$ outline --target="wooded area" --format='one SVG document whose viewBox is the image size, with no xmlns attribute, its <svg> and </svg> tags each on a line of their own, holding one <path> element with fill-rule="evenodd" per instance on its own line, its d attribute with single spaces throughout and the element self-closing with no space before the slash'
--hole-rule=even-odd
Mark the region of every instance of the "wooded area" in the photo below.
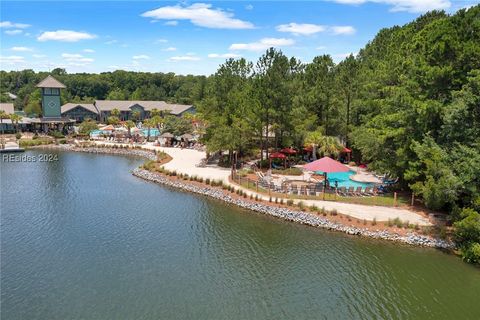
<svg viewBox="0 0 480 320">
<path fill-rule="evenodd" d="M 51 73 L 67 86 L 62 98 L 68 102 L 91 101 L 98 99 L 164 100 L 174 102 L 195 104 L 206 126 L 204 141 L 210 151 L 226 150 L 243 155 L 270 148 L 294 146 L 301 148 L 308 141 L 324 147 L 324 153 L 331 153 L 327 147 L 336 138 L 352 149 L 356 160 L 368 163 L 369 169 L 399 177 L 402 188 L 413 190 L 420 197 L 428 208 L 451 213 L 465 260 L 480 261 L 480 135 L 480 5 L 466 10 L 461 10 L 451 16 L 443 12 L 433 11 L 404 26 L 384 29 L 355 56 L 351 55 L 336 65 L 329 55 L 315 57 L 311 63 L 303 63 L 294 57 L 290 58 L 272 47 L 254 63 L 242 59 L 228 59 L 211 77 L 118 71 L 99 74 L 67 74 L 59 68 Z M 1 72 L 1 92 L 8 91 L 18 95 L 16 106 L 29 112 L 38 112 L 39 100 L 34 85 L 47 74 L 25 70 L 17 72 Z"/>
</svg>

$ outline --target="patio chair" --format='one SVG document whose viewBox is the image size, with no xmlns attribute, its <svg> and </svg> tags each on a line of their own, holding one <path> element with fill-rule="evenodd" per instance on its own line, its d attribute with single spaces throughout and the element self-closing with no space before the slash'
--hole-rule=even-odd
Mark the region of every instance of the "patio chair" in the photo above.
<svg viewBox="0 0 480 320">
<path fill-rule="evenodd" d="M 342 196 L 347 196 L 347 191 L 346 187 L 342 186 L 344 187 L 341 187 L 337 189 L 337 193 Z"/>
<path fill-rule="evenodd" d="M 348 188 L 347 195 L 349 196 L 353 196 L 355 195 L 354 188 L 355 187 L 351 186 Z"/>
<path fill-rule="evenodd" d="M 301 195 L 306 195 L 306 186 L 303 186 L 303 184 L 300 188 L 299 193 Z"/>
<path fill-rule="evenodd" d="M 363 193 L 363 195 L 367 196 L 371 196 L 373 195 L 373 191 L 372 187 L 366 187 Z"/>
<path fill-rule="evenodd" d="M 298 195 L 298 189 L 296 185 L 292 185 L 290 186 L 291 192 L 292 194 L 297 195 Z"/>
<path fill-rule="evenodd" d="M 358 187 L 357 187 L 354 193 L 356 196 L 362 196 L 362 187 L 360 186 Z"/>
</svg>

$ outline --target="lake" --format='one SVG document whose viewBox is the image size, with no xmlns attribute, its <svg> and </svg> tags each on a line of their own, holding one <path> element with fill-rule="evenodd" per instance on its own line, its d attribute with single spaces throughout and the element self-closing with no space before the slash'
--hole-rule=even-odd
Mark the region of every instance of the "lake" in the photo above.
<svg viewBox="0 0 480 320">
<path fill-rule="evenodd" d="M 422 248 L 346 235 L 278 220 L 234 207 L 218 201 L 153 184 L 132 176 L 129 171 L 142 163 L 141 159 L 115 156 L 57 152 L 58 162 L 1 162 L 1 319 L 375 319 L 480 319 L 480 269 L 464 263 L 459 258 L 431 248 Z M 24 155 L 39 157 L 48 151 L 27 151 Z"/>
</svg>

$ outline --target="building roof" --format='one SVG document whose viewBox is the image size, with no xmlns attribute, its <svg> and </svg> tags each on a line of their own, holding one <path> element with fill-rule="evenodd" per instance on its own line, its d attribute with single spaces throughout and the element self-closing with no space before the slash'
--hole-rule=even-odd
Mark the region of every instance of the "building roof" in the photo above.
<svg viewBox="0 0 480 320">
<path fill-rule="evenodd" d="M 43 88 L 66 88 L 66 86 L 50 75 L 48 75 L 45 79 L 40 82 L 36 87 Z"/>
<path fill-rule="evenodd" d="M 1 111 L 5 111 L 6 114 L 13 114 L 14 112 L 14 104 L 12 103 L 0 103 L 0 109 Z"/>
<path fill-rule="evenodd" d="M 170 110 L 170 114 L 178 115 L 184 112 L 193 107 L 192 105 L 170 104 L 163 101 L 134 101 L 112 100 L 96 100 L 95 105 L 99 111 L 110 111 L 114 109 L 118 109 L 120 111 L 130 111 L 133 106 L 137 105 L 143 108 L 144 110 L 149 111 L 156 108 L 160 111 Z"/>
<path fill-rule="evenodd" d="M 84 108 L 85 109 L 93 113 L 98 114 L 99 114 L 99 110 L 97 108 L 94 104 L 80 103 L 68 103 L 61 106 L 61 112 L 62 114 L 78 107 Z"/>
</svg>

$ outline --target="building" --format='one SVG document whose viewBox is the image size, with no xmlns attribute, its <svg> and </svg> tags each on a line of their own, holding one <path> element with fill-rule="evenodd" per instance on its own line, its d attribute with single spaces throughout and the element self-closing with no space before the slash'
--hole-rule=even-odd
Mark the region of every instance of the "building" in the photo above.
<svg viewBox="0 0 480 320">
<path fill-rule="evenodd" d="M 52 130 L 57 131 L 65 131 L 67 128 L 72 126 L 75 121 L 67 117 L 63 117 L 61 113 L 60 90 L 67 87 L 66 86 L 50 75 L 35 86 L 41 89 L 42 97 L 41 103 L 42 109 L 42 118 L 31 118 L 32 129 L 36 130 L 40 130 L 44 132 L 48 132 Z"/>
<path fill-rule="evenodd" d="M 195 109 L 193 105 L 170 104 L 163 101 L 134 101 L 112 100 L 96 100 L 93 104 L 75 103 L 67 103 L 61 107 L 61 113 L 63 117 L 74 119 L 78 122 L 80 122 L 88 118 L 104 122 L 111 116 L 113 110 L 116 109 L 120 112 L 119 118 L 123 121 L 132 119 L 132 114 L 137 113 L 137 120 L 142 120 L 150 117 L 150 114 L 153 109 L 169 113 L 176 116 L 180 116 L 187 113 L 194 113 Z"/>
<path fill-rule="evenodd" d="M 0 111 L 4 111 L 7 115 L 13 114 L 14 112 L 14 104 L 12 103 L 0 103 Z"/>
</svg>

